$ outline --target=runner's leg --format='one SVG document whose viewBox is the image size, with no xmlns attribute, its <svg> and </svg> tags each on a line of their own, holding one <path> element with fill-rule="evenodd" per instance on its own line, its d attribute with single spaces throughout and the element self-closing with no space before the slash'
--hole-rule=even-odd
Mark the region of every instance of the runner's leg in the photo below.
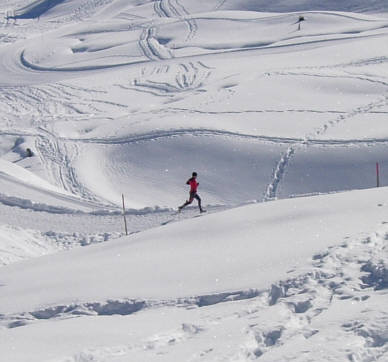
<svg viewBox="0 0 388 362">
<path fill-rule="evenodd" d="M 195 194 L 194 198 L 195 196 L 195 198 L 198 202 L 198 204 L 200 211 L 202 211 L 201 200 L 201 199 L 198 194 Z"/>
<path fill-rule="evenodd" d="M 194 193 L 190 193 L 190 196 L 189 200 L 187 200 L 184 204 L 177 208 L 180 210 L 181 210 L 188 205 L 191 204 L 194 199 L 195 195 L 192 194 Z"/>
</svg>

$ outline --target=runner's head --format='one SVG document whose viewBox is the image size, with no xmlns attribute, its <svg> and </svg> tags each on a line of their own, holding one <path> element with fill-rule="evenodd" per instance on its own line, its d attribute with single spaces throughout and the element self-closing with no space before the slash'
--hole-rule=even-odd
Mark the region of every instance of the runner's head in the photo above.
<svg viewBox="0 0 388 362">
<path fill-rule="evenodd" d="M 192 177 L 197 177 L 197 172 L 193 172 L 192 175 Z"/>
</svg>

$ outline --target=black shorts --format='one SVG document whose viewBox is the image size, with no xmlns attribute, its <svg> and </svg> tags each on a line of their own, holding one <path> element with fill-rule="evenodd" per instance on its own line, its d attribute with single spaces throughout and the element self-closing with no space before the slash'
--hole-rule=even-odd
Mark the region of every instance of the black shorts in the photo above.
<svg viewBox="0 0 388 362">
<path fill-rule="evenodd" d="M 189 201 L 191 202 L 195 199 L 199 201 L 201 200 L 198 194 L 196 193 L 198 192 L 190 192 L 190 197 Z"/>
</svg>

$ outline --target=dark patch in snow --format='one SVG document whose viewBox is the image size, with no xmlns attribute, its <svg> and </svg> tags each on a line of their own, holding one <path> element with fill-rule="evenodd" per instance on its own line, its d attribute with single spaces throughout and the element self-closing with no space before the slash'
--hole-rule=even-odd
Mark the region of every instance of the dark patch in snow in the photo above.
<svg viewBox="0 0 388 362">
<path fill-rule="evenodd" d="M 358 331 L 358 334 L 363 337 L 364 337 L 368 346 L 373 348 L 380 347 L 384 346 L 388 341 L 388 336 L 384 334 L 386 333 L 383 331 L 376 331 L 368 329 L 365 328 Z"/>
<path fill-rule="evenodd" d="M 129 315 L 139 311 L 143 309 L 147 304 L 143 301 L 122 301 L 124 302 L 116 301 L 109 301 L 105 303 L 90 303 L 86 304 L 86 308 L 93 311 L 99 315 Z"/>
<path fill-rule="evenodd" d="M 56 318 L 65 315 L 130 315 L 144 308 L 146 304 L 144 301 L 139 301 L 127 300 L 121 301 L 113 300 L 109 300 L 103 303 L 98 302 L 92 303 L 87 303 L 78 305 L 62 306 L 58 306 L 37 311 L 31 312 L 30 315 L 37 319 L 47 319 Z"/>
<path fill-rule="evenodd" d="M 261 293 L 260 291 L 251 289 L 252 290 L 228 293 L 224 293 L 209 295 L 201 296 L 196 299 L 195 303 L 198 307 L 202 307 L 217 304 L 223 302 L 235 301 L 249 299 L 254 298 L 260 295 Z"/>
<path fill-rule="evenodd" d="M 27 322 L 24 320 L 18 320 L 20 321 L 15 321 L 8 324 L 8 328 L 10 328 L 10 329 L 19 327 L 27 325 Z"/>
<path fill-rule="evenodd" d="M 64 2 L 66 0 L 38 0 L 23 8 L 19 9 L 15 11 L 14 15 L 8 17 L 14 19 L 34 19 L 38 18 L 52 8 Z"/>
<path fill-rule="evenodd" d="M 282 334 L 282 329 L 277 329 L 265 334 L 264 337 L 264 343 L 267 347 L 275 345 L 280 338 Z"/>
<path fill-rule="evenodd" d="M 171 38 L 166 38 L 158 37 L 157 40 L 160 44 L 164 45 L 168 44 L 171 40 Z"/>
<path fill-rule="evenodd" d="M 367 275 L 361 277 L 362 282 L 364 283 L 364 287 L 374 287 L 375 290 L 380 290 L 388 288 L 388 268 L 386 264 L 382 261 L 376 263 L 369 261 L 361 267 L 361 271 L 368 273 Z"/>
<path fill-rule="evenodd" d="M 275 305 L 279 299 L 280 298 L 285 296 L 285 290 L 282 285 L 272 285 L 271 288 L 271 290 L 269 294 L 269 305 Z"/>
<path fill-rule="evenodd" d="M 88 51 L 88 47 L 75 47 L 71 49 L 73 53 L 81 53 L 86 52 Z"/>
<path fill-rule="evenodd" d="M 330 253 L 327 251 L 325 252 L 314 255 L 312 259 L 315 260 L 320 260 L 327 256 Z"/>
<path fill-rule="evenodd" d="M 293 305 L 294 311 L 296 313 L 304 313 L 309 310 L 312 306 L 312 304 L 310 300 L 305 301 L 293 303 L 290 304 Z"/>
</svg>

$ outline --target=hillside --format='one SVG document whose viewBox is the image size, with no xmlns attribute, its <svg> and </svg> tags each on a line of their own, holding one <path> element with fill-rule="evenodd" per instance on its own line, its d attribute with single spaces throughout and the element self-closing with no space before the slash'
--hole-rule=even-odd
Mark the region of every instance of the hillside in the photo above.
<svg viewBox="0 0 388 362">
<path fill-rule="evenodd" d="M 388 185 L 387 68 L 388 4 L 384 1 L 344 0 L 340 1 L 184 0 L 4 0 L 0 5 L 0 188 L 0 354 L 10 362 L 165 361 L 384 361 L 388 358 L 387 301 L 387 188 L 376 188 L 376 162 L 379 166 L 381 187 Z M 186 181 L 194 170 L 198 173 L 199 193 L 208 213 L 199 215 L 196 203 L 179 213 L 175 210 L 189 197 Z M 128 236 L 123 230 L 122 195 L 125 199 Z"/>
</svg>

